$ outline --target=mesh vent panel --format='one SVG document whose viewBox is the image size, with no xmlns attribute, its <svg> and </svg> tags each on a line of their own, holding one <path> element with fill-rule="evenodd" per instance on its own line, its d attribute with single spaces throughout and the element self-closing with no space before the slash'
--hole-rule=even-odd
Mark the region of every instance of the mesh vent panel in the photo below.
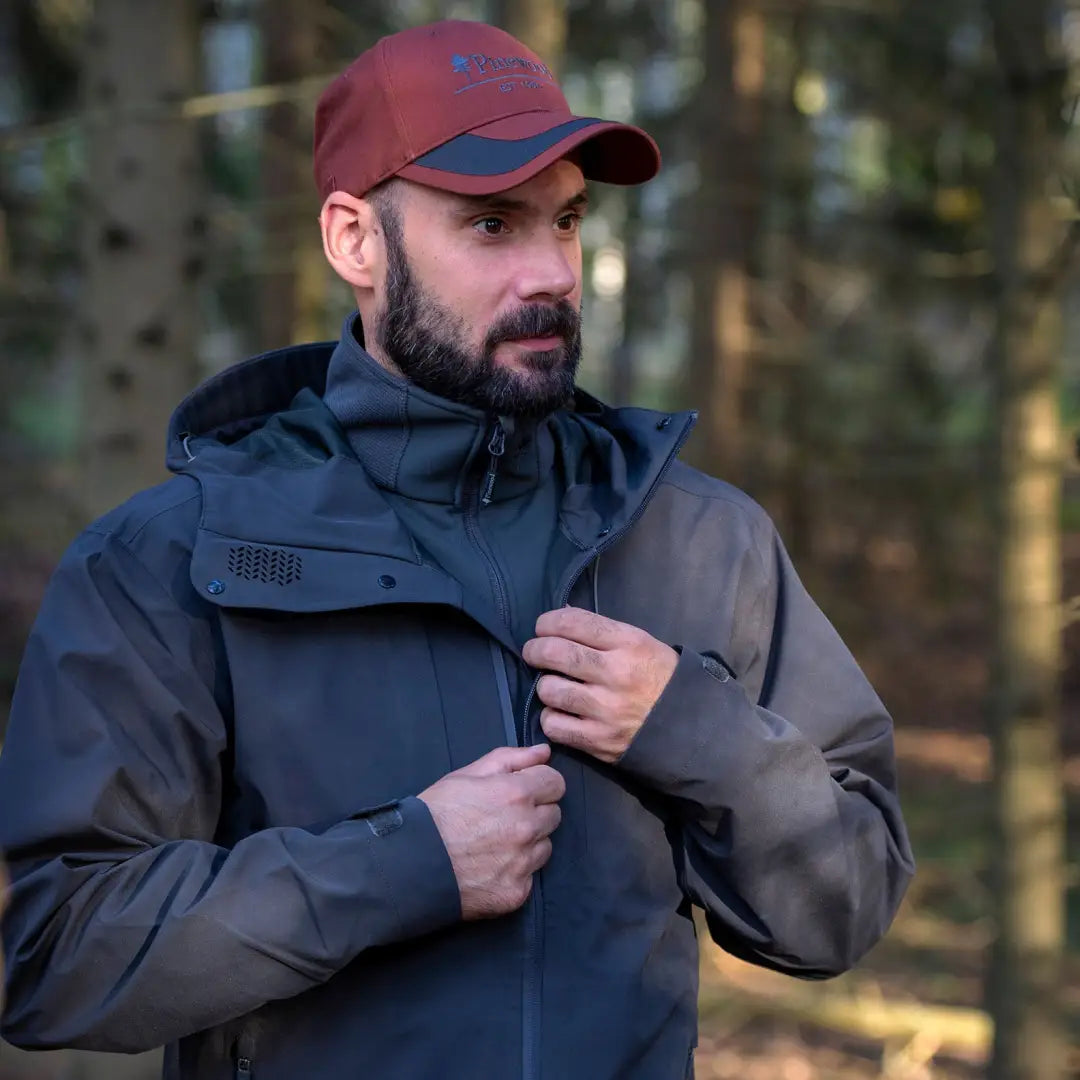
<svg viewBox="0 0 1080 1080">
<path fill-rule="evenodd" d="M 230 573 L 243 579 L 286 586 L 300 580 L 302 571 L 302 560 L 300 556 L 280 549 L 250 545 L 242 545 L 229 548 L 228 559 L 228 569 Z"/>
</svg>

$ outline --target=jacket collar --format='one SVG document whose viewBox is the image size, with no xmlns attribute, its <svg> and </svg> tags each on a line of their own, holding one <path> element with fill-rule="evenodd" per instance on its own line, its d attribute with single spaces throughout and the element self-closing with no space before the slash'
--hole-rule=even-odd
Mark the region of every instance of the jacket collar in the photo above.
<svg viewBox="0 0 1080 1080">
<path fill-rule="evenodd" d="M 191 580 L 199 592 L 220 605 L 295 611 L 323 611 L 390 602 L 448 603 L 463 609 L 501 637 L 482 612 L 472 613 L 452 581 L 423 564 L 420 554 L 380 488 L 359 460 L 345 432 L 322 398 L 335 344 L 317 344 L 270 352 L 221 372 L 200 386 L 179 405 L 170 424 L 168 461 L 173 470 L 196 478 L 202 490 L 202 516 L 192 560 Z M 562 531 L 582 551 L 581 566 L 637 519 L 693 425 L 694 413 L 666 414 L 635 408 L 612 410 L 579 389 L 572 409 L 551 417 L 553 452 L 566 487 L 558 521 Z M 396 580 L 390 589 L 379 578 Z"/>
<path fill-rule="evenodd" d="M 361 329 L 357 313 L 345 322 L 342 338 L 330 358 L 326 376 L 325 403 L 345 433 L 352 450 L 379 487 L 416 500 L 462 506 L 470 488 L 478 485 L 489 466 L 495 468 L 488 501 L 508 500 L 539 486 L 551 472 L 555 449 L 552 425 L 548 420 L 526 422 L 492 416 L 480 410 L 446 400 L 425 391 L 381 367 L 360 344 Z"/>
</svg>

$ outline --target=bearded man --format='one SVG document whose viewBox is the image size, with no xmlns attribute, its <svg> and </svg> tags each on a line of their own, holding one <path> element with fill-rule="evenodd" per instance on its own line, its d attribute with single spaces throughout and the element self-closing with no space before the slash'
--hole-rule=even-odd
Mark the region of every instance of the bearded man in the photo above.
<svg viewBox="0 0 1080 1080">
<path fill-rule="evenodd" d="M 314 156 L 326 259 L 357 297 L 339 344 L 296 347 L 256 358 L 213 377 L 177 408 L 168 438 L 173 479 L 112 511 L 75 541 L 55 575 L 28 646 L 0 770 L 0 836 L 13 872 L 5 1036 L 22 1046 L 138 1051 L 167 1042 L 166 1076 L 187 1080 L 341 1078 L 472 1080 L 673 1080 L 693 1074 L 698 953 L 692 909 L 701 908 L 713 939 L 738 957 L 799 976 L 818 979 L 849 968 L 888 928 L 913 865 L 895 793 L 891 721 L 845 647 L 800 583 L 768 518 L 746 495 L 677 461 L 694 416 L 608 408 L 577 389 L 586 182 L 644 183 L 660 166 L 652 138 L 630 126 L 573 115 L 543 61 L 502 31 L 478 23 L 445 22 L 387 37 L 357 59 L 319 100 Z"/>
</svg>

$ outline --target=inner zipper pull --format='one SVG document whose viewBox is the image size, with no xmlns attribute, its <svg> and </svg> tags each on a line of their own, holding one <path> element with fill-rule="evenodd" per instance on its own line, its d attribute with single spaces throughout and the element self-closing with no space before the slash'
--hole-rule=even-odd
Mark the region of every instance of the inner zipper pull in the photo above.
<svg viewBox="0 0 1080 1080">
<path fill-rule="evenodd" d="M 489 505 L 492 500 L 493 490 L 500 459 L 503 455 L 505 450 L 505 431 L 500 421 L 496 419 L 487 447 L 490 459 L 486 475 L 481 501 L 484 506 Z"/>
</svg>

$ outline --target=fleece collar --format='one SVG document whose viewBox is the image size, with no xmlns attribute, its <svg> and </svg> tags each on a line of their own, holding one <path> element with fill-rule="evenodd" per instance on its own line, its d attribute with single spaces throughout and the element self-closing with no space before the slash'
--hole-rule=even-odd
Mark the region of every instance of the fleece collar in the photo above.
<svg viewBox="0 0 1080 1080">
<path fill-rule="evenodd" d="M 379 487 L 414 500 L 459 506 L 482 487 L 488 502 L 510 500 L 541 485 L 551 473 L 556 452 L 552 420 L 524 421 L 495 416 L 424 391 L 379 365 L 360 344 L 358 316 L 354 314 L 346 323 L 342 337 L 331 357 L 326 375 L 325 404 L 340 424 L 354 453 Z"/>
</svg>

